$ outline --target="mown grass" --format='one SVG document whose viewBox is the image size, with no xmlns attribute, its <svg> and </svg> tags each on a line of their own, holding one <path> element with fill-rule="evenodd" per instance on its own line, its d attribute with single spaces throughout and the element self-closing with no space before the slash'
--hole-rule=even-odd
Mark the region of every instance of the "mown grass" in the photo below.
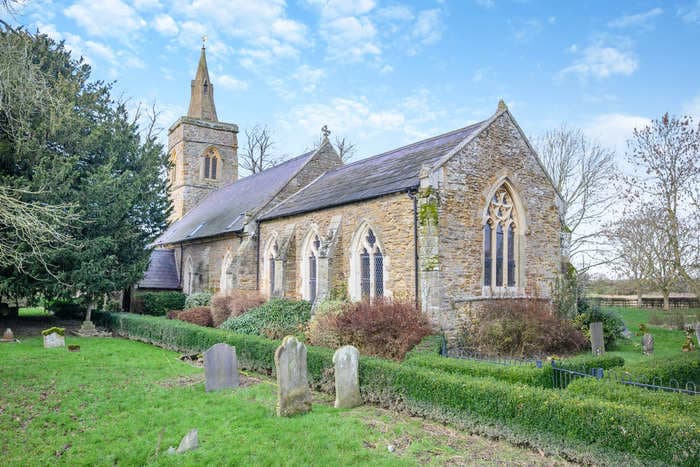
<svg viewBox="0 0 700 467">
<path fill-rule="evenodd" d="M 22 307 L 24 308 L 19 308 L 18 313 L 19 317 L 40 317 L 51 316 L 51 313 L 43 307 Z"/>
<path fill-rule="evenodd" d="M 21 344 L 6 344 L 0 347 L 3 361 L 0 371 L 0 445 L 3 465 L 42 465 L 56 462 L 69 465 L 106 464 L 266 465 L 437 464 L 506 462 L 531 464 L 544 461 L 539 455 L 503 442 L 463 434 L 450 428 L 367 406 L 345 411 L 334 409 L 330 397 L 316 394 L 313 411 L 307 415 L 290 418 L 275 417 L 275 386 L 272 380 L 258 376 L 260 383 L 233 391 L 204 393 L 203 370 L 177 360 L 179 354 L 128 340 L 67 337 L 67 343 L 81 345 L 81 352 L 69 352 L 65 349 L 43 349 L 40 338 L 28 338 Z M 200 449 L 172 457 L 166 453 L 168 446 L 177 446 L 182 436 L 193 427 L 199 430 Z M 387 449 L 389 443 L 396 449 L 392 454 Z M 560 461 L 549 457 L 548 464 Z"/>
</svg>

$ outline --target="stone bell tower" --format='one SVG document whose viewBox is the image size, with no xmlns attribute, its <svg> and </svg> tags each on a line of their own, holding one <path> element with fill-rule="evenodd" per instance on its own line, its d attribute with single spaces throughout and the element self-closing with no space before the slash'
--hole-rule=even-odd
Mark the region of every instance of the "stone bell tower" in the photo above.
<svg viewBox="0 0 700 467">
<path fill-rule="evenodd" d="M 203 44 L 195 78 L 191 83 L 191 94 L 188 114 L 180 118 L 169 128 L 168 139 L 168 150 L 171 167 L 169 173 L 169 196 L 173 206 L 170 222 L 175 222 L 181 218 L 209 193 L 224 185 L 237 180 L 238 172 L 237 141 L 238 125 L 229 123 L 219 122 L 214 101 L 213 88 L 208 72 L 205 48 Z"/>
</svg>

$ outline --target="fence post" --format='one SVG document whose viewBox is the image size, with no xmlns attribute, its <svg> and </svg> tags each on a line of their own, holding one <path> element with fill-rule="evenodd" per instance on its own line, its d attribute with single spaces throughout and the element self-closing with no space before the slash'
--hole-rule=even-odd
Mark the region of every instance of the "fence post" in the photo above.
<svg viewBox="0 0 700 467">
<path fill-rule="evenodd" d="M 543 366 L 542 360 L 538 359 L 536 361 L 536 368 L 541 369 Z"/>
<path fill-rule="evenodd" d="M 596 368 L 595 375 L 596 379 L 600 380 L 601 379 L 603 378 L 604 374 L 604 369 L 602 368 Z"/>
</svg>

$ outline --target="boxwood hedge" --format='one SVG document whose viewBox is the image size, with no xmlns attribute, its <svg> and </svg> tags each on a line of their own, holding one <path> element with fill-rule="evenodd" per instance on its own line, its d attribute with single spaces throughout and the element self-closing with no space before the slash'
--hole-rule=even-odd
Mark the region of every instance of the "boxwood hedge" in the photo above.
<svg viewBox="0 0 700 467">
<path fill-rule="evenodd" d="M 462 421 L 478 419 L 479 425 L 495 425 L 514 432 L 527 432 L 531 438 L 538 438 L 538 432 L 567 445 L 588 445 L 598 452 L 629 453 L 641 459 L 689 465 L 700 465 L 700 429 L 697 418 L 678 411 L 650 411 L 642 404 L 625 404 L 593 395 L 563 390 L 546 389 L 489 377 L 476 377 L 424 367 L 412 360 L 405 364 L 364 356 L 360 361 L 360 384 L 364 400 L 409 410 L 414 413 L 435 418 Z M 270 372 L 274 370 L 273 354 L 280 342 L 249 335 L 240 335 L 218 329 L 203 328 L 186 323 L 154 317 L 125 314 L 94 313 L 94 318 L 99 324 L 109 327 L 119 334 L 178 350 L 201 351 L 218 342 L 226 342 L 235 347 L 242 367 Z M 332 350 L 309 346 L 307 352 L 309 377 L 313 385 L 322 387 L 332 376 Z"/>
</svg>

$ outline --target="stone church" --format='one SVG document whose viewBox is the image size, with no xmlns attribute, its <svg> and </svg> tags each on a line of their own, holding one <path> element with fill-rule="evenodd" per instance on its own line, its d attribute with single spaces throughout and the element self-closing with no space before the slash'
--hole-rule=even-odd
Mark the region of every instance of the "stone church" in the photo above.
<svg viewBox="0 0 700 467">
<path fill-rule="evenodd" d="M 173 211 L 170 226 L 157 241 L 149 267 L 139 289 L 180 289 L 185 292 L 257 289 L 266 296 L 318 301 L 330 297 L 346 297 L 351 300 L 390 297 L 416 301 L 437 328 L 452 330 L 464 313 L 477 312 L 486 301 L 530 297 L 549 298 L 555 276 L 567 260 L 560 210 L 562 201 L 527 138 L 504 103 L 499 102 L 496 112 L 486 120 L 344 165 L 325 134 L 319 147 L 258 173 L 238 179 L 238 125 L 218 121 L 204 47 L 192 82 L 189 111 L 169 128 L 168 149 L 172 165 L 169 175 Z"/>
</svg>

